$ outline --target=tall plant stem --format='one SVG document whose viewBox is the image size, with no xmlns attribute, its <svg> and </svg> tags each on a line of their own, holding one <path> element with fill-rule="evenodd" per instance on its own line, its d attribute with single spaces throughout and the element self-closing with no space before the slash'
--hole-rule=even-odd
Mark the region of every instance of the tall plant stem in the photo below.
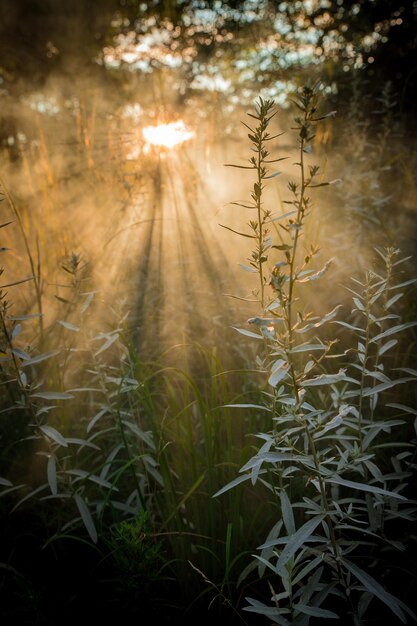
<svg viewBox="0 0 417 626">
<path fill-rule="evenodd" d="M 265 310 L 265 290 L 263 270 L 263 260 L 264 236 L 263 227 L 262 204 L 261 194 L 259 194 L 256 201 L 258 228 L 258 240 L 259 262 L 260 297 L 260 301 L 262 312 Z M 260 190 L 262 189 L 263 176 L 262 175 L 262 144 L 260 143 L 258 148 L 257 161 L 257 172 L 258 178 L 257 183 Z"/>
<path fill-rule="evenodd" d="M 2 177 L 0 177 L 0 185 L 2 188 L 9 204 L 17 220 L 20 229 L 31 270 L 34 282 L 36 298 L 39 316 L 39 322 L 40 342 L 43 343 L 44 334 L 42 301 L 41 284 L 40 269 L 39 246 L 38 249 L 38 262 L 36 265 L 33 257 L 20 213 Z"/>
<path fill-rule="evenodd" d="M 288 336 L 287 356 L 288 360 L 293 389 L 297 407 L 300 407 L 301 403 L 300 393 L 294 361 L 291 351 L 294 342 L 293 331 L 293 303 L 295 280 L 295 266 L 299 239 L 304 216 L 304 210 L 305 196 L 307 187 L 306 182 L 305 164 L 304 153 L 306 144 L 306 140 L 303 135 L 303 129 L 308 126 L 310 113 L 307 106 L 304 113 L 303 125 L 301 123 L 300 144 L 300 159 L 299 163 L 301 180 L 300 193 L 297 204 L 297 214 L 295 227 L 295 231 L 289 264 L 289 276 L 288 299 L 285 307 Z M 320 461 L 315 443 L 307 422 L 305 422 L 305 430 L 311 452 L 313 456 L 315 469 L 317 477 L 322 504 L 323 509 L 329 529 L 332 548 L 335 559 L 338 576 L 342 584 L 346 587 L 346 584 L 339 558 L 340 554 L 333 523 L 329 511 L 330 508 L 326 490 L 326 484 L 321 474 L 320 467 Z"/>
</svg>

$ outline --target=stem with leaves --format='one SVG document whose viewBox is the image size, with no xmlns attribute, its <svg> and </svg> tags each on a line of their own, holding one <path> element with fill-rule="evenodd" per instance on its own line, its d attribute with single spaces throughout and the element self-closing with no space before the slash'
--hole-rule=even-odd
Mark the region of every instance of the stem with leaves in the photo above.
<svg viewBox="0 0 417 626">
<path fill-rule="evenodd" d="M 0 186 L 3 190 L 6 198 L 16 218 L 23 239 L 24 245 L 29 262 L 32 274 L 32 278 L 34 282 L 36 299 L 39 317 L 38 319 L 40 338 L 40 345 L 43 345 L 44 335 L 43 313 L 42 292 L 42 288 L 41 269 L 40 256 L 39 241 L 36 242 L 37 248 L 37 253 L 38 257 L 37 262 L 35 262 L 25 230 L 20 212 L 8 188 L 0 176 Z"/>
<path fill-rule="evenodd" d="M 266 309 L 266 300 L 265 296 L 266 280 L 264 266 L 268 260 L 268 256 L 272 243 L 269 233 L 268 224 L 271 218 L 271 212 L 263 207 L 263 192 L 265 188 L 265 180 L 278 176 L 279 172 L 269 173 L 268 165 L 281 161 L 286 157 L 275 159 L 269 159 L 270 154 L 265 144 L 281 135 L 279 134 L 271 136 L 268 130 L 270 122 L 275 115 L 274 106 L 274 101 L 260 98 L 256 105 L 255 114 L 249 113 L 248 115 L 259 123 L 254 129 L 242 121 L 243 125 L 249 130 L 248 137 L 252 144 L 252 151 L 256 154 L 249 159 L 250 165 L 246 166 L 231 164 L 225 166 L 243 169 L 254 170 L 256 174 L 256 182 L 254 182 L 251 194 L 252 204 L 234 203 L 244 208 L 255 210 L 257 219 L 249 222 L 249 226 L 253 234 L 241 233 L 227 227 L 232 232 L 255 240 L 256 246 L 252 253 L 250 260 L 251 271 L 257 271 L 259 278 L 259 289 L 257 293 L 262 311 Z"/>
</svg>

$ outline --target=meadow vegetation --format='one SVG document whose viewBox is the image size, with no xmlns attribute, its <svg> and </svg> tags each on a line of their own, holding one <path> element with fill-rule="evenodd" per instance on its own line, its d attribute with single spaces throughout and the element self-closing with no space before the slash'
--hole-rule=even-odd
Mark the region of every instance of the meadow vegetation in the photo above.
<svg viewBox="0 0 417 626">
<path fill-rule="evenodd" d="M 239 218 L 217 229 L 247 252 L 231 299 L 209 280 L 236 274 L 224 259 L 202 258 L 211 275 L 197 277 L 169 266 L 156 269 L 146 259 L 159 256 L 155 247 L 130 255 L 125 243 L 115 240 L 93 257 L 94 241 L 111 240 L 114 215 L 132 202 L 132 175 L 140 190 L 141 207 L 133 219 L 123 222 L 123 232 L 142 232 L 160 219 L 160 162 L 148 171 L 126 172 L 118 160 L 118 145 L 113 144 L 114 169 L 105 170 L 93 150 L 94 122 L 78 118 L 80 175 L 89 198 L 102 207 L 102 220 L 79 237 L 76 219 L 87 222 L 83 203 L 70 214 L 72 177 L 58 176 L 42 132 L 34 155 L 23 145 L 20 162 L 28 177 L 20 190 L 14 176 L 2 175 L 0 322 L 0 476 L 2 613 L 7 624 L 71 624 L 80 613 L 91 619 L 132 619 L 147 613 L 166 624 L 220 619 L 228 623 L 312 626 L 327 618 L 354 625 L 379 624 L 388 613 L 390 623 L 412 622 L 416 584 L 414 569 L 416 505 L 415 497 L 416 409 L 414 249 L 407 212 L 413 188 L 400 198 L 400 181 L 412 180 L 413 157 L 393 146 L 400 129 L 393 117 L 394 97 L 386 86 L 374 125 L 366 125 L 353 95 L 348 114 L 338 123 L 316 83 L 295 92 L 285 141 L 292 144 L 291 167 L 279 173 L 288 158 L 274 122 L 280 113 L 272 100 L 258 98 L 254 109 L 244 121 L 248 158 L 231 166 L 243 171 L 249 200 L 234 202 Z M 181 333 L 173 313 L 176 297 L 197 305 L 202 284 L 205 307 L 189 306 L 186 329 Z M 160 302 L 154 278 L 174 286 L 172 307 Z M 196 173 L 190 166 L 186 200 L 192 206 Z M 199 233 L 199 245 L 217 250 L 206 233 Z M 138 283 L 133 273 L 136 254 L 143 259 Z M 281 202 L 273 202 L 267 193 L 278 185 Z M 125 273 L 119 290 L 115 268 Z M 324 142 L 323 127 L 336 136 Z M 391 218 L 397 202 L 403 216 Z M 348 143 L 342 158 L 339 146 Z"/>
</svg>

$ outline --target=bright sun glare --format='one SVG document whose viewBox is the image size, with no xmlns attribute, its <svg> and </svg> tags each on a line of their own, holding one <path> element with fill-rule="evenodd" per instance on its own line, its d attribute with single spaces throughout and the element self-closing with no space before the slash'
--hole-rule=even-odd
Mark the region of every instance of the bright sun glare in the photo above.
<svg viewBox="0 0 417 626">
<path fill-rule="evenodd" d="M 173 148 L 182 143 L 190 139 L 194 136 L 194 132 L 193 132 L 187 128 L 182 120 L 166 124 L 161 124 L 154 126 L 146 126 L 142 131 L 147 146 L 159 146 L 167 148 Z"/>
</svg>

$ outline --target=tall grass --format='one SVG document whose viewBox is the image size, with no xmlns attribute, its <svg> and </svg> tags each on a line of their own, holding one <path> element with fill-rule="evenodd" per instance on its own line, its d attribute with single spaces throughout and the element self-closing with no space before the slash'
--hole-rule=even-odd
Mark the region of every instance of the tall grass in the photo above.
<svg viewBox="0 0 417 626">
<path fill-rule="evenodd" d="M 99 260 L 92 253 L 94 239 L 83 242 L 73 226 L 65 233 L 62 224 L 73 175 L 63 181 L 43 132 L 38 166 L 27 150 L 23 159 L 36 200 L 27 206 L 12 184 L 2 183 L 6 217 L 0 231 L 4 236 L 0 331 L 0 436 L 0 500 L 3 542 L 0 555 L 5 617 L 28 623 L 53 623 L 57 604 L 67 607 L 62 623 L 70 623 L 86 603 L 88 616 L 136 617 L 148 609 L 160 620 L 206 614 L 242 624 L 268 618 L 278 624 L 303 624 L 348 612 L 347 624 L 370 620 L 378 602 L 385 603 L 401 621 L 409 612 L 400 579 L 393 574 L 407 568 L 408 527 L 416 518 L 411 498 L 414 464 L 415 373 L 411 361 L 414 323 L 406 299 L 413 282 L 397 247 L 373 250 L 375 265 L 363 276 L 356 274 L 347 286 L 354 300 L 323 314 L 326 298 L 319 289 L 327 281 L 337 301 L 331 263 L 309 237 L 316 223 L 315 190 L 327 185 L 318 166 L 310 162 L 314 131 L 321 118 L 318 90 L 307 88 L 296 97 L 297 172 L 281 211 L 266 207 L 266 187 L 277 182 L 275 166 L 283 157 L 272 157 L 274 102 L 260 99 L 248 129 L 252 152 L 246 168 L 255 174 L 250 199 L 239 207 L 251 213 L 247 232 L 227 227 L 253 246 L 243 270 L 260 310 L 242 328 L 222 330 L 223 346 L 202 340 L 205 318 L 197 321 L 198 337 L 160 349 L 158 333 L 141 332 L 154 356 L 137 340 L 138 315 L 130 300 L 106 291 L 112 259 L 127 253 L 112 240 L 115 210 L 95 226 L 110 242 Z M 75 118 L 82 179 L 102 197 L 121 200 L 116 210 L 146 211 L 154 200 L 145 179 L 154 170 L 125 173 L 121 144 L 106 143 L 98 134 L 94 110 L 90 116 L 80 111 Z M 101 142 L 114 160 L 114 173 L 103 169 L 103 157 L 95 149 Z M 381 557 L 393 590 L 374 572 Z M 140 314 L 160 318 L 156 299 L 152 310 L 144 306 Z M 66 584 L 59 586 L 50 572 L 59 572 Z M 319 293 L 320 311 L 310 310 Z M 120 232 L 137 224 L 126 219 Z M 192 284 L 183 291 L 191 300 Z M 39 198 L 45 199 L 41 220 Z"/>
</svg>

